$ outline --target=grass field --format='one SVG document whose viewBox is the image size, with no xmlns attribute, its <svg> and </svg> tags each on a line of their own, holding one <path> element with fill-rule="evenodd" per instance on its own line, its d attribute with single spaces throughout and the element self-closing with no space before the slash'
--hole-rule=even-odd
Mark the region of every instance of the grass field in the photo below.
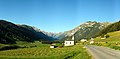
<svg viewBox="0 0 120 59">
<path fill-rule="evenodd" d="M 25 59 L 23 58 L 27 59 L 31 59 L 30 58 L 32 59 L 34 58 L 47 59 L 91 59 L 91 56 L 88 55 L 85 48 L 83 48 L 83 45 L 77 45 L 69 47 L 56 48 L 52 49 L 48 47 L 51 45 L 45 44 L 37 43 L 37 47 L 29 48 L 21 48 L 12 50 L 8 50 L 0 51 L 0 59 L 11 59 L 9 58 L 16 59 Z"/>
<path fill-rule="evenodd" d="M 111 32 L 105 35 L 109 35 L 110 37 L 105 39 L 101 39 L 100 37 L 95 38 L 95 42 L 120 42 L 120 31 L 114 31 L 116 32 Z"/>
<path fill-rule="evenodd" d="M 109 35 L 110 37 L 105 39 L 101 39 L 100 37 L 95 38 L 95 45 L 108 47 L 118 50 L 120 50 L 120 31 L 114 31 L 116 32 L 111 32 L 105 35 Z"/>
</svg>

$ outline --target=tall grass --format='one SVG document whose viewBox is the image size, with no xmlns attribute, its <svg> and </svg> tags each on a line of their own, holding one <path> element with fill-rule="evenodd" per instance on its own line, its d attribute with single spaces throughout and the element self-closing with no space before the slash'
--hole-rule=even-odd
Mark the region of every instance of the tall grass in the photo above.
<svg viewBox="0 0 120 59">
<path fill-rule="evenodd" d="M 28 48 L 18 49 L 12 50 L 0 51 L 0 59 L 2 58 L 6 59 L 9 58 L 13 58 L 17 59 L 22 58 L 22 59 L 27 58 L 33 58 L 48 59 L 91 59 L 91 56 L 88 55 L 86 51 L 86 49 L 82 48 L 84 46 L 80 45 L 77 45 L 70 47 L 56 48 L 52 49 L 48 47 L 50 45 L 42 45 L 47 47 L 40 47 Z"/>
</svg>

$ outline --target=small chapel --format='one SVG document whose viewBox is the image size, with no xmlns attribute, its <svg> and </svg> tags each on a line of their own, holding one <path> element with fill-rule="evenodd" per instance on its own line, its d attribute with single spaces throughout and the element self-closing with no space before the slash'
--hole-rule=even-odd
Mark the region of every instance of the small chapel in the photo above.
<svg viewBox="0 0 120 59">
<path fill-rule="evenodd" d="M 75 44 L 74 41 L 74 36 L 73 34 L 72 38 L 65 40 L 64 45 L 65 46 L 73 46 Z"/>
</svg>

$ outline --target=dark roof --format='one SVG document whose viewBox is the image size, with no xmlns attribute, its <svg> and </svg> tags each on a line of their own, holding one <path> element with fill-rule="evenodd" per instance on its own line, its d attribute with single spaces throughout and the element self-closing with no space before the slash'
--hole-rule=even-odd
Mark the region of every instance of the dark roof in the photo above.
<svg viewBox="0 0 120 59">
<path fill-rule="evenodd" d="M 64 40 L 67 41 L 75 41 L 73 40 Z"/>
</svg>

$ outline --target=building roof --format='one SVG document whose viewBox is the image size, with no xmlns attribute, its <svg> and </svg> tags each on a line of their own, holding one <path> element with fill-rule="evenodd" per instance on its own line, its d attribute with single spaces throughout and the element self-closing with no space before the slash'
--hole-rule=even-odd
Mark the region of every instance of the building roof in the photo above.
<svg viewBox="0 0 120 59">
<path fill-rule="evenodd" d="M 71 39 L 73 38 L 69 38 L 66 40 L 64 41 L 75 41 Z"/>
<path fill-rule="evenodd" d="M 72 39 L 74 39 L 72 35 L 71 37 L 67 37 L 67 40 L 64 41 L 75 41 Z"/>
</svg>

